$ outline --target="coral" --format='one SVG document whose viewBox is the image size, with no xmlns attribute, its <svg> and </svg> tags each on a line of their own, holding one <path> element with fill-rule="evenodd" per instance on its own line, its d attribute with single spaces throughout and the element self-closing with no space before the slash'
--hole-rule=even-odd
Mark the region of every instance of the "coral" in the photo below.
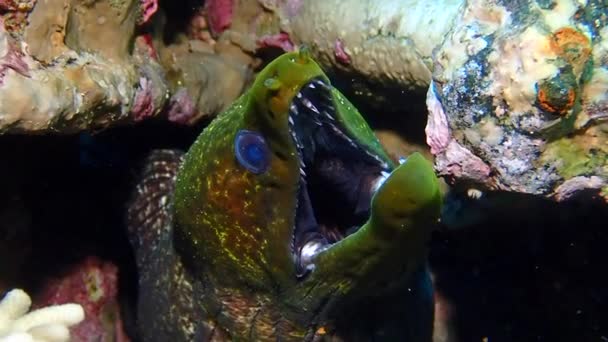
<svg viewBox="0 0 608 342">
<path fill-rule="evenodd" d="M 163 39 L 165 18 L 163 12 L 155 16 L 158 20 L 150 18 L 159 11 L 157 1 L 130 0 L 126 1 L 103 0 L 95 1 L 68 0 L 70 1 L 42 1 L 31 7 L 13 5 L 18 2 L 4 2 L 2 8 L 6 10 L 17 8 L 32 10 L 21 35 L 12 35 L 0 29 L 0 133 L 70 133 L 85 130 L 100 130 L 120 123 L 136 122 L 155 116 L 168 107 L 170 120 L 191 123 L 206 115 L 213 115 L 233 101 L 242 91 L 252 66 L 251 58 L 235 44 L 215 44 L 208 31 L 209 22 L 199 11 L 190 27 L 193 41 L 177 40 L 166 45 Z M 208 10 L 224 19 L 215 22 L 223 28 L 232 5 L 227 2 L 207 2 Z M 201 63 L 196 57 L 202 53 L 210 62 Z M 255 50 L 255 37 L 250 42 L 250 51 Z M 139 26 L 144 24 L 143 33 L 137 36 Z M 177 92 L 184 87 L 189 97 Z"/>
<path fill-rule="evenodd" d="M 382 90 L 397 89 L 404 91 L 425 91 L 431 81 L 432 54 L 433 49 L 440 44 L 460 8 L 462 1 L 403 1 L 385 0 L 381 1 L 361 0 L 342 1 L 338 0 L 312 0 L 310 1 L 285 1 L 277 13 L 281 17 L 282 29 L 289 34 L 295 45 L 305 44 L 309 45 L 315 58 L 326 69 L 339 71 L 347 80 L 352 94 L 360 101 L 364 101 L 377 108 L 401 112 L 408 103 L 388 94 Z"/>
<path fill-rule="evenodd" d="M 4 55 L 0 59 L 0 86 L 3 82 L 3 79 L 7 73 L 9 69 L 25 77 L 30 77 L 29 68 L 27 64 L 24 60 L 24 55 L 22 51 L 16 46 L 16 42 L 12 41 L 8 36 L 3 36 L 5 37 L 0 37 L 0 39 L 4 38 L 0 43 L 0 51 L 5 51 Z"/>
<path fill-rule="evenodd" d="M 135 96 L 134 103 L 132 109 L 135 117 L 135 121 L 140 121 L 144 119 L 153 115 L 154 111 L 153 94 L 151 90 L 150 84 L 151 82 L 145 77 L 140 77 L 139 86 Z"/>
<path fill-rule="evenodd" d="M 506 3 L 491 0 L 409 1 L 309 0 L 209 1 L 194 10 L 183 32 L 173 32 L 165 26 L 166 17 L 156 1 L 38 1 L 1 1 L 0 10 L 6 13 L 27 13 L 28 19 L 21 35 L 0 31 L 2 57 L 0 64 L 0 132 L 69 132 L 101 128 L 155 116 L 164 108 L 170 121 L 191 123 L 222 110 L 244 90 L 261 48 L 271 47 L 288 50 L 302 44 L 309 45 L 316 60 L 337 78 L 348 80 L 344 84 L 358 102 L 365 101 L 374 109 L 406 115 L 412 99 L 428 90 L 428 142 L 437 159 L 438 171 L 455 182 L 472 180 L 486 187 L 550 196 L 571 177 L 597 177 L 605 184 L 608 176 L 604 163 L 608 98 L 608 21 L 603 4 L 597 1 L 581 2 L 570 0 L 555 2 Z M 573 143 L 592 162 L 568 164 L 557 157 L 571 152 L 555 150 Z M 144 20 L 146 34 L 136 37 L 136 30 Z M 564 138 L 567 144 L 554 143 Z"/>
<path fill-rule="evenodd" d="M 139 7 L 139 0 L 128 0 L 117 2 L 110 0 L 99 0 L 92 3 L 85 1 L 74 0 L 68 10 L 65 37 L 65 45 L 75 52 L 83 52 L 96 53 L 103 57 L 117 62 L 127 59 L 130 53 L 136 27 Z M 34 12 L 40 9 L 35 8 Z"/>
<path fill-rule="evenodd" d="M 233 15 L 233 0 L 210 0 L 205 2 L 205 9 L 207 13 L 207 20 L 209 24 L 209 27 L 214 35 L 218 35 L 231 26 Z"/>
<path fill-rule="evenodd" d="M 86 318 L 78 324 L 71 327 L 70 332 L 74 339 L 79 341 L 94 340 L 104 341 L 108 340 L 121 341 L 128 341 L 122 325 L 118 300 L 118 268 L 112 264 L 95 257 L 88 257 L 81 262 L 73 266 L 62 276 L 51 280 L 46 284 L 41 297 L 37 302 L 38 306 L 58 305 L 71 302 L 79 304 L 83 308 Z"/>
<path fill-rule="evenodd" d="M 136 2 L 121 2 L 118 6 L 110 1 L 98 1 L 89 5 L 76 1 L 70 6 L 64 6 L 63 2 L 41 1 L 35 6 L 22 36 L 23 42 L 0 29 L 0 51 L 4 51 L 0 64 L 0 73 L 2 80 L 0 87 L 0 132 L 40 133 L 57 132 L 66 133 L 89 129 L 100 129 L 118 123 L 158 114 L 166 101 L 167 86 L 163 71 L 155 60 L 141 55 L 142 51 L 131 46 L 135 29 Z M 141 89 L 137 87 L 143 77 L 147 78 Z"/>
<path fill-rule="evenodd" d="M 138 21 L 139 24 L 142 25 L 148 22 L 153 15 L 157 12 L 158 8 L 158 0 L 140 0 L 141 13 L 141 17 Z"/>
<path fill-rule="evenodd" d="M 29 24 L 24 28 L 23 40 L 28 46 L 28 52 L 34 59 L 48 65 L 56 58 L 68 52 L 69 51 L 64 42 L 69 8 L 62 3 L 57 1 L 42 1 L 36 5 L 29 17 Z M 70 55 L 75 57 L 75 53 Z"/>
<path fill-rule="evenodd" d="M 196 110 L 195 105 L 186 88 L 180 88 L 172 97 L 169 104 L 168 119 L 172 122 L 183 124 L 190 122 L 196 115 Z"/>
<path fill-rule="evenodd" d="M 29 13 L 33 8 L 36 1 L 34 0 L 2 0 L 0 3 L 0 16 L 1 14 L 0 24 L 9 32 L 13 32 L 17 33 L 22 31 L 27 21 Z"/>
<path fill-rule="evenodd" d="M 344 44 L 342 40 L 341 39 L 337 39 L 334 44 L 335 54 L 336 60 L 339 62 L 347 65 L 351 63 L 350 57 L 344 46 Z"/>
<path fill-rule="evenodd" d="M 277 34 L 264 36 L 258 39 L 257 42 L 258 46 L 262 48 L 265 47 L 275 47 L 279 48 L 284 51 L 294 51 L 294 46 L 290 39 L 288 34 L 282 32 Z"/>
<path fill-rule="evenodd" d="M 156 62 L 158 59 L 158 51 L 157 51 L 153 41 L 153 37 L 149 34 L 142 34 L 144 35 L 137 36 L 135 40 L 135 49 L 140 49 L 140 55 L 146 55 L 155 60 Z"/>
<path fill-rule="evenodd" d="M 28 11 L 32 9 L 36 1 L 34 0 L 4 0 L 0 1 L 0 12 L 13 11 Z"/>
<path fill-rule="evenodd" d="M 606 131 L 597 117 L 605 117 L 606 99 L 605 91 L 608 87 L 605 68 L 607 31 L 592 4 L 582 4 L 566 0 L 551 8 L 544 8 L 539 4 L 504 3 L 490 0 L 468 1 L 456 20 L 450 33 L 436 51 L 433 73 L 433 84 L 428 93 L 429 121 L 427 127 L 428 141 L 437 157 L 436 165 L 440 173 L 450 176 L 456 181 L 472 180 L 488 188 L 514 191 L 553 197 L 563 201 L 582 189 L 599 189 L 607 184 L 608 179 Z M 443 152 L 448 141 L 457 143 L 470 152 L 470 156 L 485 164 L 487 172 L 468 174 L 461 172 L 462 168 L 454 168 Z"/>
<path fill-rule="evenodd" d="M 229 50 L 221 51 L 222 44 L 217 43 L 215 53 L 205 50 L 194 50 L 190 44 L 177 44 L 167 47 L 161 51 L 161 62 L 167 73 L 167 77 L 172 95 L 168 105 L 168 117 L 170 121 L 181 123 L 193 123 L 203 117 L 212 116 L 228 106 L 240 95 L 249 74 L 248 59 L 242 52 Z"/>
<path fill-rule="evenodd" d="M 23 290 L 15 289 L 6 294 L 4 298 L 0 301 L 0 341 L 70 341 L 70 333 L 68 328 L 77 324 L 84 319 L 84 313 L 83 309 L 80 305 L 71 303 L 59 305 L 53 305 L 45 307 L 28 312 L 31 304 L 31 299 Z"/>
</svg>

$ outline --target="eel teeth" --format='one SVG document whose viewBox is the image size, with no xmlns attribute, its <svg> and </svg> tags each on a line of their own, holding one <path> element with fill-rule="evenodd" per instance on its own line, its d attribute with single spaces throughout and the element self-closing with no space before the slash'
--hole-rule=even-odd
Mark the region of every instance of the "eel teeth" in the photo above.
<svg viewBox="0 0 608 342">
<path fill-rule="evenodd" d="M 326 89 L 330 89 L 330 86 L 328 85 L 324 82 L 321 80 L 317 79 L 313 81 L 315 82 L 314 83 Z"/>
<path fill-rule="evenodd" d="M 382 167 L 386 168 L 388 166 L 386 162 L 381 159 L 381 158 L 366 150 L 365 152 L 370 156 L 374 158 L 377 161 L 381 163 Z"/>
<path fill-rule="evenodd" d="M 390 173 L 385 171 L 381 171 L 380 176 L 377 177 L 376 180 L 373 181 L 372 189 L 372 193 L 376 193 L 378 190 L 390 175 Z"/>
<path fill-rule="evenodd" d="M 335 133 L 347 141 L 352 146 L 358 149 L 359 147 L 358 145 L 338 128 L 334 125 L 333 124 L 329 126 L 331 126 Z"/>
<path fill-rule="evenodd" d="M 333 116 L 328 113 L 330 112 L 324 111 L 323 110 L 323 114 L 332 121 L 334 121 L 335 120 Z"/>
<path fill-rule="evenodd" d="M 309 109 L 316 113 L 316 114 L 320 114 L 319 110 L 314 106 L 311 101 L 306 98 L 305 98 L 303 99 L 302 100 L 303 104 Z"/>
<path fill-rule="evenodd" d="M 298 114 L 298 110 L 296 105 L 295 104 L 291 104 L 290 109 L 291 113 L 294 113 L 292 114 L 296 115 Z"/>
</svg>

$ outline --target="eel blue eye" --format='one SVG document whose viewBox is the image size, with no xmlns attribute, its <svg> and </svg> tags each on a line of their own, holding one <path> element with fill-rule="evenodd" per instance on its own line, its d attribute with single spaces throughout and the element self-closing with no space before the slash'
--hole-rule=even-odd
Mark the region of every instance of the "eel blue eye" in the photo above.
<svg viewBox="0 0 608 342">
<path fill-rule="evenodd" d="M 246 130 L 240 130 L 235 137 L 235 155 L 239 163 L 244 167 L 253 173 L 258 174 L 265 172 L 269 166 L 269 150 L 264 138 L 257 132 Z"/>
</svg>

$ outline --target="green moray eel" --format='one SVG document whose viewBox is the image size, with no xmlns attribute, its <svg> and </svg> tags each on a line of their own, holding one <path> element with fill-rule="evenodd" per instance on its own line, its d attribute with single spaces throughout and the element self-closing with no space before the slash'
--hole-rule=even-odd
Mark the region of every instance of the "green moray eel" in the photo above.
<svg viewBox="0 0 608 342">
<path fill-rule="evenodd" d="M 432 288 L 426 265 L 427 243 L 441 210 L 441 194 L 432 165 L 418 153 L 396 163 L 390 159 L 358 111 L 330 82 L 317 64 L 303 51 L 281 55 L 262 70 L 249 90 L 205 129 L 186 154 L 171 150 L 154 151 L 148 158 L 128 212 L 128 226 L 137 261 L 139 282 L 137 313 L 139 332 L 144 341 L 431 341 L 433 310 Z"/>
</svg>

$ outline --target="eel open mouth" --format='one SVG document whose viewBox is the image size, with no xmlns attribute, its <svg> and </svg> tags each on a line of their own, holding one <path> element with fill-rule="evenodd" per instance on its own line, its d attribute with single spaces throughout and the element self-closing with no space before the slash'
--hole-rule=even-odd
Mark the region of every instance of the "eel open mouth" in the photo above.
<svg viewBox="0 0 608 342">
<path fill-rule="evenodd" d="M 300 183 L 292 247 L 297 274 L 301 278 L 314 269 L 314 256 L 357 231 L 369 216 L 372 196 L 388 175 L 389 165 L 350 136 L 337 118 L 330 86 L 320 79 L 315 79 L 302 87 L 290 105 L 289 118 L 290 131 L 297 147 L 300 160 Z"/>
</svg>

